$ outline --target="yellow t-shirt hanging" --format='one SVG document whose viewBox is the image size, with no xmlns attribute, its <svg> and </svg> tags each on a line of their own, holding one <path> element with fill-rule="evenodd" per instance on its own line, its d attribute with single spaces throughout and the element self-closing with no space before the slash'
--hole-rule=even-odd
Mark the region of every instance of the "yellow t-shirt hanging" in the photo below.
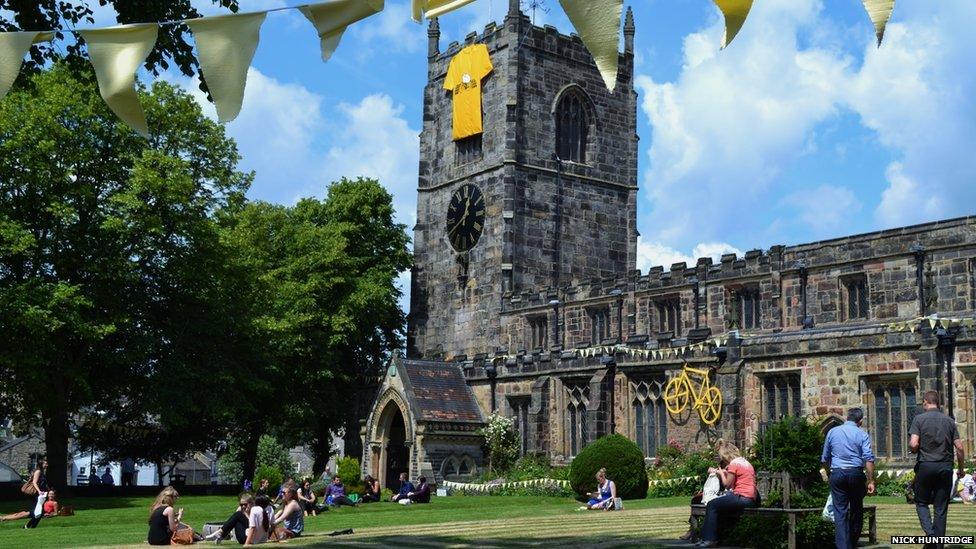
<svg viewBox="0 0 976 549">
<path fill-rule="evenodd" d="M 451 61 L 443 87 L 453 93 L 453 140 L 460 140 L 483 132 L 482 113 L 482 80 L 494 70 L 485 44 L 477 44 L 466 47 L 456 54 Z"/>
</svg>

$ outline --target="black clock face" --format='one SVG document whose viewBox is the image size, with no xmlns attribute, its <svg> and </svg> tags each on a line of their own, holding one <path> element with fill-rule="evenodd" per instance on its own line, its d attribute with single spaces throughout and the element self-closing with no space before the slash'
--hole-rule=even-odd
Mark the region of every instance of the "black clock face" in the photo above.
<svg viewBox="0 0 976 549">
<path fill-rule="evenodd" d="M 465 184 L 456 190 L 452 196 L 447 215 L 447 235 L 454 249 L 459 252 L 464 252 L 473 248 L 479 240 L 484 227 L 486 210 L 484 197 L 481 191 L 475 184 Z"/>
</svg>

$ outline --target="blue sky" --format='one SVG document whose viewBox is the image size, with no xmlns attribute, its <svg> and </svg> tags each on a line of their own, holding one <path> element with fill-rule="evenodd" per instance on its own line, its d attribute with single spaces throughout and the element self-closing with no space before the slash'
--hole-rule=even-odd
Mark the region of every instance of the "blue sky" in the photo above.
<svg viewBox="0 0 976 549">
<path fill-rule="evenodd" d="M 976 142 L 976 55 L 966 42 L 976 24 L 976 3 L 971 0 L 899 0 L 883 47 L 875 48 L 873 28 L 859 0 L 758 0 L 740 34 L 728 49 L 721 51 L 722 18 L 711 0 L 630 0 L 635 12 L 640 145 L 639 268 L 777 244 L 792 244 L 971 213 L 976 191 L 976 163 L 970 161 Z M 425 78 L 426 27 L 410 22 L 408 0 L 387 0 L 386 12 L 350 28 L 329 64 L 320 62 L 317 40 L 309 23 L 295 10 L 271 14 L 264 25 L 241 116 L 227 128 L 240 143 L 244 167 L 258 172 L 253 197 L 288 204 L 304 196 L 322 196 L 328 182 L 342 176 L 377 176 L 394 194 L 401 222 L 413 225 L 422 93 Z M 504 14 L 508 0 L 480 0 L 441 19 L 442 47 Z M 537 21 L 571 31 L 557 0 L 548 0 L 549 13 L 539 13 Z M 245 11 L 298 4 L 283 0 L 241 0 Z M 193 0 L 205 13 L 220 13 L 208 0 Z M 192 89 L 196 85 L 172 74 L 169 78 Z"/>
</svg>

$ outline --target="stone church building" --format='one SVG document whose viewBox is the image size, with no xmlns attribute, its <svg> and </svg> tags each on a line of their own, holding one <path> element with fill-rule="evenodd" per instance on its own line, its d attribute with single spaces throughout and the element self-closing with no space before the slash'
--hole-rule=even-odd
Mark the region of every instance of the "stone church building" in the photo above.
<svg viewBox="0 0 976 549">
<path fill-rule="evenodd" d="M 479 429 L 492 411 L 515 418 L 524 453 L 545 455 L 555 462 L 567 462 L 590 441 L 614 431 L 634 439 L 649 458 L 671 439 L 694 449 L 723 436 L 746 448 L 766 422 L 788 415 L 806 416 L 826 429 L 839 422 L 847 407 L 864 406 L 876 453 L 891 465 L 908 464 L 907 429 L 925 390 L 938 389 L 972 453 L 976 407 L 976 347 L 971 319 L 976 315 L 976 218 L 964 218 L 807 244 L 771 248 L 641 272 L 636 269 L 638 167 L 637 96 L 634 87 L 634 18 L 628 10 L 616 89 L 610 93 L 579 37 L 532 25 L 513 0 L 502 25 L 492 24 L 441 51 L 437 20 L 430 24 L 428 82 L 425 93 L 407 351 L 393 360 L 361 429 L 364 471 L 393 486 L 399 472 L 440 480 L 474 475 L 484 463 Z M 457 141 L 452 134 L 452 90 L 444 88 L 453 60 L 465 47 L 484 44 L 493 68 L 480 84 L 483 132 Z M 668 412 L 664 387 L 687 366 L 706 371 L 707 381 L 697 378 L 681 412 Z M 694 410 L 694 396 L 710 384 L 722 392 L 717 421 L 710 425 Z M 959 320 L 934 322 L 935 315 Z"/>
</svg>

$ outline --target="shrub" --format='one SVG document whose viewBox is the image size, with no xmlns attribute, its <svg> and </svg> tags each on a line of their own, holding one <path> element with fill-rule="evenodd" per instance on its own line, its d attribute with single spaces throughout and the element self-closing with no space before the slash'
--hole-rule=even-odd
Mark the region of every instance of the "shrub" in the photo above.
<svg viewBox="0 0 976 549">
<path fill-rule="evenodd" d="M 722 545 L 729 545 L 767 549 L 783 549 L 787 547 L 788 522 L 786 516 L 750 516 L 741 518 L 722 538 Z M 798 519 L 796 527 L 797 535 L 796 539 L 798 548 L 805 549 L 811 549 L 833 546 L 834 538 L 834 524 L 823 519 L 820 514 L 810 514 Z"/>
<path fill-rule="evenodd" d="M 649 487 L 647 497 L 652 498 L 657 498 L 681 496 L 686 496 L 690 497 L 701 491 L 703 484 L 703 479 L 699 478 L 694 479 L 676 480 L 672 483 L 656 482 Z"/>
<path fill-rule="evenodd" d="M 359 460 L 354 457 L 347 456 L 338 460 L 337 465 L 337 473 L 344 484 L 359 482 L 361 479 L 361 470 Z"/>
<path fill-rule="evenodd" d="M 487 424 L 480 432 L 484 437 L 489 456 L 489 469 L 496 472 L 508 471 L 518 458 L 520 446 L 519 433 L 515 430 L 515 418 L 508 418 L 494 413 L 489 416 Z"/>
<path fill-rule="evenodd" d="M 256 458 L 256 470 L 264 466 L 277 470 L 284 479 L 294 474 L 294 465 L 290 458 L 288 448 L 279 443 L 277 439 L 270 435 L 261 435 L 258 444 Z M 235 483 L 242 477 L 242 456 L 245 448 L 232 439 L 228 451 L 218 459 L 218 468 L 221 476 Z M 258 481 L 262 477 L 256 473 L 254 481 Z"/>
<path fill-rule="evenodd" d="M 795 477 L 811 477 L 820 469 L 820 459 L 824 438 L 819 429 L 802 418 L 786 417 L 779 421 L 769 424 L 764 432 L 756 434 L 752 462 L 758 472 L 760 470 L 777 472 L 786 471 Z"/>
<path fill-rule="evenodd" d="M 485 489 L 465 488 L 453 490 L 453 495 L 470 496 L 481 496 L 485 495 L 498 496 L 525 496 L 548 497 L 573 497 L 575 494 L 571 488 L 562 486 L 557 483 L 546 483 L 542 484 L 525 486 L 502 486 L 492 487 L 490 486 Z"/>
<path fill-rule="evenodd" d="M 624 499 L 645 499 L 648 491 L 648 480 L 642 451 L 634 442 L 619 434 L 612 434 L 596 440 L 585 447 L 575 458 L 570 466 L 569 479 L 576 494 L 583 496 L 595 488 L 595 474 L 602 468 L 606 469 L 608 478 L 615 482 L 618 496 Z"/>
<path fill-rule="evenodd" d="M 279 486 L 283 483 L 284 477 L 280 470 L 274 467 L 267 465 L 260 465 L 255 472 L 255 482 L 253 483 L 256 489 L 261 479 L 268 479 L 269 483 L 269 496 L 274 497 Z"/>
<path fill-rule="evenodd" d="M 364 484 L 361 478 L 361 469 L 359 460 L 354 457 L 347 456 L 337 461 L 337 473 L 346 489 L 346 494 L 359 493 L 364 492 Z"/>
<path fill-rule="evenodd" d="M 325 481 L 321 480 L 317 480 L 311 484 L 311 489 L 313 493 L 318 496 L 322 496 L 324 493 L 327 486 Z"/>
</svg>

